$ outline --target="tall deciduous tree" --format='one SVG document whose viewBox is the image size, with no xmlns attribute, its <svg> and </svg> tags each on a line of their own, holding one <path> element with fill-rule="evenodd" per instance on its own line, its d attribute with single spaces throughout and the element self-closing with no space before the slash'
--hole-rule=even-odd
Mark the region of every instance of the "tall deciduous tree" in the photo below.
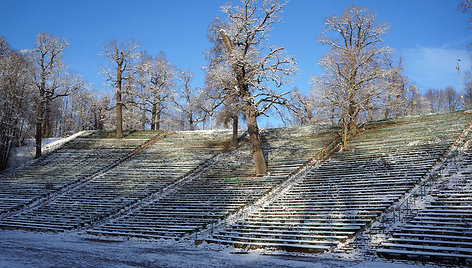
<svg viewBox="0 0 472 268">
<path fill-rule="evenodd" d="M 66 96 L 77 90 L 83 86 L 83 80 L 78 76 L 71 75 L 66 72 L 66 68 L 62 61 L 64 49 L 68 46 L 68 42 L 64 38 L 56 37 L 52 35 L 44 33 L 39 33 L 35 40 L 34 47 L 31 53 L 32 62 L 35 68 L 35 73 L 33 79 L 37 92 L 37 97 L 36 106 L 37 112 L 35 141 L 36 139 L 36 151 L 35 158 L 41 157 L 41 145 L 43 135 L 49 136 L 51 132 L 50 118 L 53 101 L 58 98 Z"/>
<path fill-rule="evenodd" d="M 116 114 L 116 138 L 123 138 L 123 96 L 124 92 L 122 89 L 124 81 L 130 79 L 130 73 L 133 69 L 136 61 L 140 54 L 138 50 L 140 46 L 135 40 L 120 42 L 114 39 L 106 42 L 103 46 L 100 54 L 106 57 L 109 61 L 110 65 L 107 67 L 103 67 L 102 70 L 108 83 L 115 88 L 115 98 L 116 104 L 115 108 Z"/>
<path fill-rule="evenodd" d="M 147 112 L 151 113 L 151 130 L 160 130 L 161 117 L 162 113 L 170 101 L 173 91 L 175 76 L 175 69 L 166 58 L 164 52 L 161 51 L 155 58 L 144 53 L 141 54 L 139 62 L 135 68 L 134 77 L 135 85 L 134 93 L 137 98 L 137 104 L 140 108 L 142 113 L 142 128 L 144 129 L 147 118 L 146 114 Z"/>
<path fill-rule="evenodd" d="M 357 133 L 357 119 L 360 112 L 368 109 L 379 95 L 377 82 L 387 75 L 388 71 L 385 67 L 384 59 L 392 52 L 388 47 L 382 46 L 381 35 L 387 31 L 388 25 L 376 23 L 376 14 L 367 9 L 351 6 L 340 15 L 327 18 L 325 22 L 325 27 L 320 38 L 320 42 L 328 47 L 327 55 L 321 59 L 320 64 L 324 71 L 323 75 L 315 79 L 319 86 L 325 103 L 340 115 L 343 123 L 343 144 L 346 148 L 348 135 Z"/>
<path fill-rule="evenodd" d="M 223 53 L 214 55 L 217 59 L 211 60 L 207 75 L 213 83 L 221 83 L 212 87 L 219 88 L 223 99 L 234 99 L 241 103 L 241 108 L 244 112 L 249 136 L 250 150 L 254 160 L 257 174 L 266 174 L 267 166 L 262 147 L 262 143 L 257 122 L 257 117 L 264 114 L 271 108 L 276 108 L 276 104 L 289 105 L 286 96 L 289 92 L 279 93 L 269 87 L 278 88 L 288 82 L 291 76 L 296 70 L 294 57 L 286 56 L 284 47 L 275 46 L 268 43 L 268 35 L 273 24 L 279 21 L 279 16 L 286 3 L 275 0 L 266 0 L 262 1 L 250 0 L 243 0 L 240 5 L 235 6 L 231 5 L 222 6 L 222 10 L 226 17 L 225 22 L 217 19 L 211 32 L 214 40 L 218 40 L 219 45 L 224 47 Z"/>
<path fill-rule="evenodd" d="M 384 117 L 387 118 L 394 116 L 399 116 L 405 114 L 406 103 L 406 99 L 405 94 L 407 89 L 408 79 L 402 75 L 403 67 L 402 61 L 401 57 L 396 67 L 392 59 L 387 59 L 386 63 L 388 68 L 392 71 L 385 77 L 385 86 L 384 103 L 383 101 L 384 109 Z"/>
<path fill-rule="evenodd" d="M 29 118 L 31 113 L 31 105 L 33 93 L 33 89 L 31 81 L 32 73 L 33 69 L 27 57 L 16 51 L 10 49 L 8 44 L 4 38 L 0 36 L 0 130 L 0 170 L 6 168 L 11 151 L 13 146 L 18 144 L 25 136 Z"/>
<path fill-rule="evenodd" d="M 437 113 L 444 110 L 444 99 L 445 101 L 444 91 L 439 89 L 429 89 L 425 92 L 424 96 L 429 105 L 430 108 L 429 112 L 433 113 Z"/>
<path fill-rule="evenodd" d="M 296 125 L 301 125 L 312 124 L 317 120 L 315 112 L 315 102 L 312 96 L 307 96 L 303 94 L 295 87 L 290 93 L 290 98 L 295 108 L 292 112 L 292 116 L 294 119 Z"/>
<path fill-rule="evenodd" d="M 239 117 L 242 112 L 240 100 L 237 96 L 224 96 L 225 92 L 221 92 L 221 88 L 233 88 L 237 86 L 233 84 L 235 81 L 229 69 L 227 73 L 220 72 L 225 75 L 215 76 L 218 72 L 210 71 L 212 72 L 206 72 L 205 81 L 205 91 L 210 101 L 208 112 L 210 116 L 217 110 L 217 116 L 216 121 L 226 127 L 231 119 L 232 123 L 233 133 L 231 141 L 233 148 L 238 148 L 238 137 Z M 213 45 L 209 51 L 206 51 L 207 58 L 209 61 L 209 68 L 215 68 L 215 66 L 224 66 L 224 55 L 226 47 L 219 34 L 215 34 L 215 30 L 225 28 L 224 23 L 216 19 L 213 24 L 208 27 L 208 38 Z"/>
<path fill-rule="evenodd" d="M 204 120 L 206 115 L 204 106 L 206 102 L 206 98 L 205 91 L 197 91 L 196 89 L 192 89 L 190 84 L 193 74 L 189 71 L 178 71 L 176 77 L 180 84 L 176 93 L 174 97 L 175 110 L 182 114 L 184 121 L 184 125 L 188 125 L 188 130 L 195 130 L 195 124 Z"/>
<path fill-rule="evenodd" d="M 445 88 L 444 92 L 446 105 L 445 105 L 449 111 L 455 111 L 459 109 L 461 105 L 461 97 L 459 93 L 451 86 L 449 86 Z"/>
</svg>

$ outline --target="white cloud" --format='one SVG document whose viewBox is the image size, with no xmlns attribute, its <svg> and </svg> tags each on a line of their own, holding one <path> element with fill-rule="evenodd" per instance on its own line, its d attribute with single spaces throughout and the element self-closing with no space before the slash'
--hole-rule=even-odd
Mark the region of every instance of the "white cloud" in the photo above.
<svg viewBox="0 0 472 268">
<path fill-rule="evenodd" d="M 411 81 L 417 84 L 417 86 L 425 90 L 429 88 L 444 88 L 448 86 L 452 86 L 457 90 L 459 90 L 458 74 L 456 69 L 457 59 L 462 59 L 459 63 L 462 83 L 463 81 L 464 73 L 470 71 L 471 65 L 470 57 L 466 50 L 442 48 L 420 47 L 402 50 L 402 54 L 404 59 L 405 73 Z"/>
</svg>

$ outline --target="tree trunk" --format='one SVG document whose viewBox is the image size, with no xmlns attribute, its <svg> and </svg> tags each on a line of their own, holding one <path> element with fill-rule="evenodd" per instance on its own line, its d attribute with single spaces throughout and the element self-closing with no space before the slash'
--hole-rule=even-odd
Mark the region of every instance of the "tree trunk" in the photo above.
<svg viewBox="0 0 472 268">
<path fill-rule="evenodd" d="M 344 118 L 343 123 L 344 127 L 342 140 L 343 144 L 343 149 L 347 149 L 347 144 L 348 128 L 348 118 Z"/>
<path fill-rule="evenodd" d="M 143 102 L 142 107 L 142 129 L 144 132 L 145 128 L 146 118 L 146 112 L 145 105 Z"/>
<path fill-rule="evenodd" d="M 257 119 L 256 108 L 253 100 L 248 93 L 247 93 L 244 99 L 245 106 L 244 109 L 247 125 L 249 137 L 250 147 L 250 151 L 253 157 L 255 165 L 256 175 L 263 175 L 267 173 L 267 167 L 265 158 L 263 152 L 262 143 L 258 128 Z"/>
<path fill-rule="evenodd" d="M 44 115 L 44 119 L 42 120 L 43 124 L 42 131 L 42 137 L 49 138 L 47 137 L 51 137 L 51 100 L 48 98 L 46 98 L 45 103 Z"/>
<path fill-rule="evenodd" d="M 189 128 L 191 132 L 192 131 L 194 130 L 194 125 L 193 114 L 191 113 L 189 113 L 189 122 L 188 120 L 189 124 Z"/>
<path fill-rule="evenodd" d="M 232 140 L 232 144 L 233 148 L 237 148 L 238 146 L 238 119 L 239 119 L 237 114 L 236 114 L 232 116 L 233 127 Z"/>
<path fill-rule="evenodd" d="M 122 117 L 122 93 L 121 89 L 122 83 L 122 64 L 118 64 L 117 68 L 116 81 L 116 137 L 117 139 L 121 139 L 123 138 Z"/>
<path fill-rule="evenodd" d="M 97 111 L 95 110 L 93 111 L 94 123 L 94 130 L 98 130 L 98 122 Z"/>
<path fill-rule="evenodd" d="M 41 149 L 42 145 L 42 122 L 44 114 L 43 107 L 42 109 L 41 104 L 39 108 L 38 106 L 38 111 L 36 125 L 35 144 L 35 158 L 37 158 L 41 157 L 42 151 Z"/>
<path fill-rule="evenodd" d="M 156 103 L 152 104 L 151 115 L 151 130 L 154 131 L 156 130 L 156 113 L 157 109 L 156 108 L 156 104 L 154 104 Z"/>
<path fill-rule="evenodd" d="M 155 123 L 155 130 L 158 131 L 160 130 L 160 126 L 161 112 L 160 108 L 159 108 L 156 113 L 155 120 L 156 118 Z"/>
<path fill-rule="evenodd" d="M 401 95 L 397 95 L 396 100 L 395 108 L 396 112 L 396 117 L 399 117 L 401 112 L 400 111 Z"/>
<path fill-rule="evenodd" d="M 122 119 L 122 111 L 121 94 L 121 90 L 119 89 L 117 89 L 116 100 L 116 138 L 119 139 L 123 138 Z"/>
<path fill-rule="evenodd" d="M 100 109 L 98 112 L 98 128 L 96 129 L 101 130 L 103 130 L 104 126 L 102 115 L 102 111 Z"/>
<path fill-rule="evenodd" d="M 389 95 L 387 98 L 387 104 L 385 108 L 384 118 L 386 119 L 390 116 L 389 115 L 390 112 L 388 107 L 390 104 L 391 97 Z"/>
<path fill-rule="evenodd" d="M 41 157 L 42 153 L 42 136 L 43 132 L 42 128 L 44 117 L 45 92 L 46 82 L 44 75 L 44 73 L 42 73 L 41 82 L 39 89 L 39 102 L 37 107 L 37 111 L 35 141 L 35 157 L 33 158 L 37 158 Z"/>
<path fill-rule="evenodd" d="M 373 121 L 373 115 L 372 108 L 369 108 L 368 111 L 368 119 L 369 121 Z"/>
<path fill-rule="evenodd" d="M 349 106 L 348 113 L 348 118 L 347 118 L 349 123 L 348 128 L 348 132 L 353 135 L 357 134 L 357 111 L 356 104 L 352 102 L 351 103 Z"/>
</svg>

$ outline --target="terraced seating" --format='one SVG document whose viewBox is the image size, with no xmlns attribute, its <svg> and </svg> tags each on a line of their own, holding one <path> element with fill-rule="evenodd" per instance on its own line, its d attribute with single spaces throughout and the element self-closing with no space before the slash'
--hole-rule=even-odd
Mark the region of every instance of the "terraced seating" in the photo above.
<svg viewBox="0 0 472 268">
<path fill-rule="evenodd" d="M 74 139 L 55 151 L 46 155 L 38 161 L 29 166 L 11 175 L 0 177 L 0 214 L 17 209 L 31 203 L 39 198 L 45 197 L 69 185 L 88 177 L 102 169 L 109 166 L 127 156 L 151 137 L 159 133 L 153 133 L 148 137 L 137 137 L 129 133 L 124 139 L 120 140 L 109 138 L 103 138 L 103 132 L 96 131 L 87 136 Z"/>
<path fill-rule="evenodd" d="M 392 237 L 387 240 L 377 252 L 379 255 L 390 258 L 413 259 L 424 259 L 443 262 L 461 262 L 472 263 L 472 179 L 470 175 L 472 172 L 472 152 L 468 151 L 457 170 L 449 170 L 449 179 L 444 188 L 437 190 L 433 195 L 433 200 L 410 221 L 400 226 L 393 232 Z"/>
<path fill-rule="evenodd" d="M 372 123 L 365 126 L 366 130 L 349 142 L 349 151 L 335 153 L 330 160 L 323 162 L 320 166 L 310 170 L 304 178 L 294 184 L 283 194 L 234 224 L 216 232 L 206 241 L 233 245 L 237 247 L 252 248 L 268 247 L 294 251 L 320 252 L 329 250 L 351 237 L 368 225 L 386 209 L 413 187 L 428 171 L 470 123 L 472 119 L 472 114 L 461 112 L 457 113 L 411 117 Z"/>
<path fill-rule="evenodd" d="M 267 154 L 269 175 L 256 177 L 252 158 L 247 144 L 233 152 L 231 156 L 216 163 L 205 173 L 199 177 L 188 181 L 175 191 L 151 202 L 123 216 L 89 230 L 88 234 L 99 235 L 107 235 L 130 236 L 146 238 L 178 238 L 186 234 L 211 226 L 227 216 L 256 200 L 283 181 L 322 150 L 332 139 L 334 130 L 330 128 L 308 127 L 274 129 L 263 131 L 261 135 L 264 142 L 264 150 Z"/>
<path fill-rule="evenodd" d="M 156 142 L 138 155 L 103 174 L 94 178 L 40 206 L 10 216 L 0 221 L 0 227 L 7 228 L 23 228 L 36 230 L 59 231 L 68 230 L 88 225 L 118 212 L 124 208 L 130 206 L 146 197 L 163 189 L 189 173 L 206 161 L 226 149 L 229 142 L 229 131 L 210 134 L 201 132 L 182 132 L 170 135 Z M 146 133 L 135 133 L 141 137 L 145 137 Z"/>
</svg>

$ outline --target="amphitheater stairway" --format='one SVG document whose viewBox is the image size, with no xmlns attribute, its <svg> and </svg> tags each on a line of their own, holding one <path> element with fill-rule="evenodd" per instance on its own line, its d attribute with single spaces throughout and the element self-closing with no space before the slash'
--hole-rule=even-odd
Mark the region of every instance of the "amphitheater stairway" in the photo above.
<svg viewBox="0 0 472 268">
<path fill-rule="evenodd" d="M 350 141 L 350 150 L 336 153 L 328 160 L 308 171 L 304 178 L 296 182 L 282 194 L 253 212 L 249 216 L 241 217 L 237 222 L 216 230 L 206 241 L 227 244 L 248 249 L 255 248 L 273 248 L 291 251 L 324 252 L 340 246 L 343 242 L 354 236 L 368 226 L 384 211 L 418 183 L 471 122 L 472 115 L 462 112 L 457 113 L 404 118 L 384 121 L 368 124 L 365 131 Z"/>
<path fill-rule="evenodd" d="M 225 149 L 229 139 L 229 132 L 222 132 L 218 134 L 210 135 L 187 132 L 182 132 L 175 134 L 169 135 L 155 142 L 147 148 L 132 158 L 111 169 L 92 178 L 79 186 L 48 200 L 39 205 L 5 217 L 0 220 L 0 227 L 7 228 L 22 228 L 34 230 L 55 231 L 62 231 L 87 226 L 119 212 L 124 209 L 161 190 L 190 173 L 206 161 Z M 88 162 L 81 165 L 93 165 L 93 162 Z"/>
<path fill-rule="evenodd" d="M 444 185 L 434 190 L 432 197 L 432 201 L 411 220 L 401 225 L 394 229 L 389 239 L 382 244 L 381 248 L 377 250 L 377 254 L 389 258 L 412 259 L 426 260 L 440 262 L 458 263 L 459 262 L 472 264 L 472 152 L 469 148 L 458 166 L 450 169 L 448 173 L 444 175 L 447 179 Z"/>
<path fill-rule="evenodd" d="M 109 133 L 102 131 L 95 131 L 86 136 L 81 137 L 71 140 L 63 146 L 39 159 L 31 165 L 12 174 L 0 177 L 0 215 L 9 213 L 41 200 L 46 199 L 54 194 L 63 190 L 70 186 L 85 180 L 98 173 L 110 167 L 128 157 L 149 140 L 160 133 L 154 132 L 149 132 L 145 134 L 140 132 L 126 133 L 125 138 L 120 140 L 109 138 Z"/>
<path fill-rule="evenodd" d="M 97 226 L 87 231 L 90 235 L 126 236 L 146 238 L 165 238 L 178 239 L 183 236 L 212 226 L 226 217 L 231 215 L 255 201 L 285 180 L 319 153 L 332 141 L 334 128 L 308 126 L 296 128 L 283 128 L 266 130 L 261 133 L 265 148 L 269 173 L 265 176 L 254 176 L 255 172 L 251 155 L 247 144 L 238 149 L 214 164 L 203 174 L 181 184 L 178 189 L 148 202 L 124 215 Z"/>
</svg>

